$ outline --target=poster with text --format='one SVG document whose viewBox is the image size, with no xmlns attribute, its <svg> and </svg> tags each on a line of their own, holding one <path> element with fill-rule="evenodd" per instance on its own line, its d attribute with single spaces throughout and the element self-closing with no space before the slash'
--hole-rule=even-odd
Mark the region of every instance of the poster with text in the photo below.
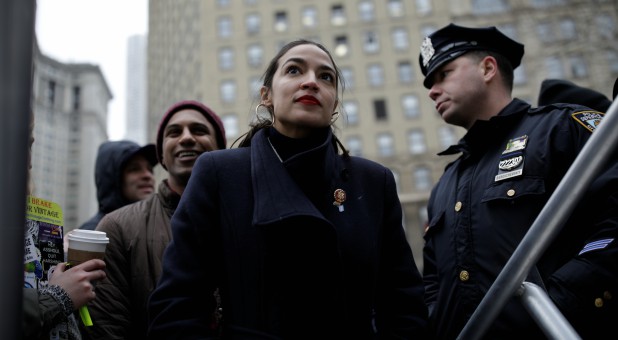
<svg viewBox="0 0 618 340">
<path fill-rule="evenodd" d="M 24 263 L 25 287 L 30 288 L 39 288 L 47 283 L 49 269 L 59 263 L 64 261 L 63 236 L 63 217 L 62 210 L 59 205 L 53 202 L 29 195 L 27 199 L 25 242 Z"/>
</svg>

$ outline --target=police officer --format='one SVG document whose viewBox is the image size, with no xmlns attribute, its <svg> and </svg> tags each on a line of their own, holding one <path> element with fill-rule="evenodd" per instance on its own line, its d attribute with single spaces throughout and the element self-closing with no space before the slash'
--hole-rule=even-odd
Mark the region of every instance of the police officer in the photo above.
<svg viewBox="0 0 618 340">
<path fill-rule="evenodd" d="M 514 70 L 520 63 L 524 53 L 524 46 L 506 36 L 494 27 L 472 28 L 451 24 L 424 38 L 419 59 L 425 85 L 436 109 L 445 122 L 465 128 L 468 133 L 456 144 L 439 154 L 444 155 L 461 154 L 448 167 L 432 191 L 428 206 L 428 223 L 425 235 L 424 261 L 425 299 L 430 311 L 430 320 L 437 339 L 451 339 L 457 337 L 590 136 L 603 117 L 603 113 L 576 104 L 553 104 L 535 109 L 524 101 L 511 97 Z M 547 248 L 533 270 L 550 297 L 583 338 L 593 338 L 602 334 L 615 334 L 613 327 L 617 320 L 618 286 L 618 172 L 616 160 L 612 160 L 613 169 L 601 173 L 593 182 L 559 234 Z M 512 297 L 484 335 L 488 339 L 543 338 L 543 333 L 517 298 Z"/>
</svg>

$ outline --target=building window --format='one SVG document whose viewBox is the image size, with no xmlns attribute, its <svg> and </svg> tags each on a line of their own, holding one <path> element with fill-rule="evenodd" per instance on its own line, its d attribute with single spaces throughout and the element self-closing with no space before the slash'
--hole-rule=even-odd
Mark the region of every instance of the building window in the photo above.
<svg viewBox="0 0 618 340">
<path fill-rule="evenodd" d="M 423 191 L 431 190 L 432 186 L 431 172 L 429 168 L 425 166 L 419 166 L 415 168 L 413 173 L 415 186 L 416 190 Z"/>
<path fill-rule="evenodd" d="M 361 157 L 363 153 L 362 152 L 362 140 L 359 138 L 355 136 L 351 136 L 346 139 L 347 148 L 352 156 L 357 156 Z"/>
<path fill-rule="evenodd" d="M 377 34 L 373 31 L 366 31 L 363 35 L 363 47 L 365 52 L 369 54 L 376 53 L 378 52 L 380 47 L 379 42 L 379 38 Z"/>
<path fill-rule="evenodd" d="M 378 154 L 382 157 L 390 157 L 394 155 L 395 154 L 394 147 L 394 142 L 393 138 L 391 134 L 384 132 L 386 133 L 382 133 L 378 134 L 377 138 L 377 142 Z"/>
<path fill-rule="evenodd" d="M 412 65 L 409 61 L 403 61 L 398 63 L 398 72 L 399 82 L 402 84 L 411 84 L 414 80 L 414 73 Z"/>
<path fill-rule="evenodd" d="M 426 37 L 427 37 L 433 33 L 437 30 L 435 26 L 430 24 L 425 24 L 420 27 L 421 39 L 422 40 Z"/>
<path fill-rule="evenodd" d="M 252 44 L 248 46 L 247 51 L 248 64 L 252 67 L 258 67 L 262 65 L 263 57 L 263 49 L 261 45 L 259 44 Z"/>
<path fill-rule="evenodd" d="M 530 3 L 532 7 L 537 8 L 544 8 L 566 4 L 566 0 L 530 0 Z"/>
<path fill-rule="evenodd" d="M 569 58 L 570 63 L 572 76 L 575 78 L 584 78 L 588 76 L 588 71 L 586 63 L 584 58 L 580 55 L 573 55 L 569 56 Z"/>
<path fill-rule="evenodd" d="M 355 80 L 353 70 L 349 67 L 343 67 L 339 70 L 341 71 L 341 76 L 344 82 L 345 86 L 349 89 L 353 89 L 355 84 Z"/>
<path fill-rule="evenodd" d="M 55 102 L 56 92 L 56 82 L 52 80 L 51 79 L 48 83 L 47 91 L 46 95 L 47 99 L 47 104 L 51 107 L 53 107 Z"/>
<path fill-rule="evenodd" d="M 575 22 L 570 18 L 563 18 L 560 22 L 559 24 L 561 37 L 563 40 L 573 40 L 577 38 L 577 32 Z"/>
<path fill-rule="evenodd" d="M 454 130 L 452 126 L 445 125 L 438 127 L 438 136 L 440 145 L 442 149 L 447 149 L 448 147 L 457 143 L 457 138 L 455 134 Z"/>
<path fill-rule="evenodd" d="M 217 26 L 218 36 L 220 38 L 227 38 L 231 37 L 233 32 L 232 29 L 232 21 L 230 17 L 226 16 L 222 17 L 220 17 L 217 22 Z"/>
<path fill-rule="evenodd" d="M 81 88 L 78 86 L 74 86 L 73 89 L 73 110 L 78 110 L 80 109 L 81 93 Z"/>
<path fill-rule="evenodd" d="M 301 20 L 304 27 L 311 28 L 317 27 L 318 23 L 318 12 L 315 6 L 307 6 L 302 9 L 302 18 Z"/>
<path fill-rule="evenodd" d="M 423 16 L 431 13 L 432 9 L 432 5 L 431 0 L 416 0 L 416 11 L 419 15 Z"/>
<path fill-rule="evenodd" d="M 378 87 L 383 86 L 384 82 L 384 73 L 383 68 L 381 64 L 379 64 L 375 63 L 370 65 L 369 66 L 367 70 L 367 75 L 369 82 L 370 86 L 374 87 Z"/>
<path fill-rule="evenodd" d="M 251 13 L 246 16 L 245 22 L 248 36 L 249 35 L 254 35 L 259 33 L 260 32 L 261 20 L 260 15 L 257 13 Z"/>
<path fill-rule="evenodd" d="M 260 91 L 262 84 L 262 82 L 259 76 L 253 76 L 249 78 L 249 92 L 251 97 L 252 95 L 252 98 L 256 99 L 260 98 Z"/>
<path fill-rule="evenodd" d="M 554 41 L 555 39 L 553 32 L 551 23 L 549 22 L 542 22 L 537 24 L 537 35 L 540 41 L 544 43 L 550 43 Z"/>
<path fill-rule="evenodd" d="M 230 0 L 217 0 L 217 4 L 219 8 L 225 8 L 229 7 L 230 3 Z"/>
<path fill-rule="evenodd" d="M 356 125 L 359 123 L 359 119 L 358 104 L 356 101 L 352 100 L 348 100 L 343 102 L 343 108 L 345 115 L 347 118 L 347 123 L 350 125 Z"/>
<path fill-rule="evenodd" d="M 402 105 L 402 109 L 405 117 L 410 119 L 411 118 L 417 118 L 420 116 L 419 101 L 418 97 L 413 94 L 408 94 L 403 96 L 401 101 Z"/>
<path fill-rule="evenodd" d="M 410 153 L 414 155 L 422 154 L 426 152 L 427 150 L 424 133 L 422 129 L 413 129 L 408 132 L 408 148 Z"/>
<path fill-rule="evenodd" d="M 287 30 L 288 26 L 288 22 L 287 13 L 284 11 L 279 11 L 275 13 L 275 21 L 274 30 L 277 32 L 284 32 Z"/>
<path fill-rule="evenodd" d="M 381 99 L 377 99 L 379 100 L 374 100 L 373 104 L 374 104 L 375 119 L 379 121 L 383 121 L 387 120 L 388 116 L 388 114 L 386 106 L 386 101 Z"/>
<path fill-rule="evenodd" d="M 347 21 L 346 18 L 344 9 L 343 5 L 339 4 L 337 5 L 333 5 L 331 8 L 331 24 L 334 26 L 341 26 L 345 25 Z"/>
<path fill-rule="evenodd" d="M 358 4 L 359 16 L 361 21 L 365 22 L 369 22 L 374 21 L 375 17 L 375 11 L 374 4 L 372 0 L 363 0 Z"/>
<path fill-rule="evenodd" d="M 595 20 L 599 36 L 606 39 L 611 40 L 614 38 L 616 30 L 616 24 L 612 16 L 608 14 L 601 14 L 596 17 Z"/>
<path fill-rule="evenodd" d="M 232 48 L 230 47 L 224 47 L 219 50 L 219 69 L 222 70 L 229 70 L 233 69 L 234 65 L 234 52 Z"/>
<path fill-rule="evenodd" d="M 404 16 L 403 0 L 388 0 L 387 7 L 388 5 L 388 12 L 391 18 L 392 17 L 400 17 Z"/>
<path fill-rule="evenodd" d="M 233 114 L 227 114 L 222 117 L 222 120 L 224 127 L 226 135 L 229 138 L 233 138 L 238 136 L 239 134 L 239 121 L 237 115 Z"/>
<path fill-rule="evenodd" d="M 409 43 L 408 32 L 406 28 L 399 27 L 394 29 L 393 30 L 391 34 L 391 35 L 393 43 L 394 49 L 398 51 L 404 51 L 408 50 L 409 46 Z"/>
<path fill-rule="evenodd" d="M 335 47 L 334 52 L 336 56 L 341 57 L 347 56 L 349 53 L 349 46 L 347 36 L 339 36 L 335 37 Z"/>
<path fill-rule="evenodd" d="M 234 103 L 234 102 L 236 98 L 236 84 L 234 80 L 226 80 L 222 81 L 220 86 L 221 100 L 225 103 Z"/>
<path fill-rule="evenodd" d="M 472 0 L 472 12 L 480 14 L 489 14 L 502 13 L 506 12 L 510 10 L 510 6 L 509 5 L 508 0 Z"/>
<path fill-rule="evenodd" d="M 547 74 L 546 78 L 563 78 L 564 76 L 563 68 L 561 59 L 559 57 L 555 56 L 548 56 L 550 57 L 546 57 L 544 61 L 546 73 Z"/>
</svg>

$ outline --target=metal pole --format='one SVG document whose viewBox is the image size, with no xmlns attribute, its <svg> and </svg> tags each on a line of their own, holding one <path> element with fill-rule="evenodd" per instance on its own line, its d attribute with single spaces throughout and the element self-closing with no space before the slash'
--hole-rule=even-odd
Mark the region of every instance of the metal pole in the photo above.
<svg viewBox="0 0 618 340">
<path fill-rule="evenodd" d="M 543 289 L 532 283 L 524 281 L 517 293 L 519 295 L 524 306 L 529 312 L 533 318 L 542 329 L 549 339 L 564 340 L 577 340 L 581 338 L 559 310 Z"/>
<path fill-rule="evenodd" d="M 615 132 L 618 127 L 618 101 L 614 101 L 608 110 L 603 119 L 575 160 L 516 249 L 459 335 L 457 339 L 478 339 L 483 336 L 496 317 L 523 282 L 530 269 L 536 264 L 541 255 L 559 232 L 591 182 L 602 169 L 618 141 L 618 133 Z"/>
<path fill-rule="evenodd" d="M 0 0 L 0 93 L 0 156 L 2 163 L 0 170 L 0 223 L 2 230 L 2 237 L 0 237 L 0 248 L 3 267 L 3 277 L 0 281 L 0 305 L 3 311 L 0 321 L 0 332 L 2 339 L 18 339 L 22 337 L 22 304 L 24 280 L 24 237 L 28 156 L 29 124 L 32 84 L 32 62 L 36 0 Z"/>
</svg>

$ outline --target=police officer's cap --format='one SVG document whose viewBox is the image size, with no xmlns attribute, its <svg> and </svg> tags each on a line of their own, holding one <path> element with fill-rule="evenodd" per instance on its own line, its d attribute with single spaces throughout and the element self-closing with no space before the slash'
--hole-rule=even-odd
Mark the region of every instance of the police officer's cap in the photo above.
<svg viewBox="0 0 618 340">
<path fill-rule="evenodd" d="M 524 46 L 508 37 L 499 31 L 496 27 L 472 28 L 459 26 L 451 23 L 425 38 L 421 46 L 421 52 L 419 58 L 422 73 L 426 76 L 423 83 L 426 88 L 432 87 L 432 77 L 434 72 L 439 68 L 454 59 L 469 51 L 476 50 L 486 50 L 504 55 L 511 64 L 513 69 L 520 65 L 524 52 Z"/>
</svg>

